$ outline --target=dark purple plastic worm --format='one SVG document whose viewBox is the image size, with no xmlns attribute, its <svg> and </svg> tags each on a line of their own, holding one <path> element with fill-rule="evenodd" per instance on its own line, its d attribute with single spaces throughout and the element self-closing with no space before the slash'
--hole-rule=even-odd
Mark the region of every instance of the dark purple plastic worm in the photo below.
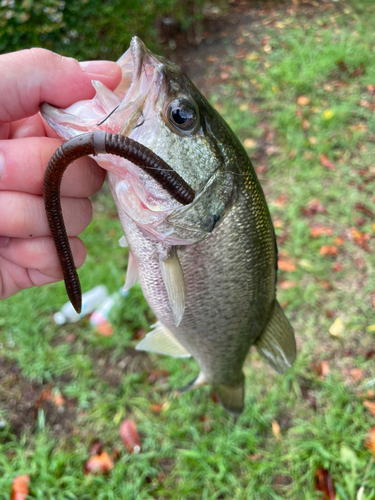
<svg viewBox="0 0 375 500">
<path fill-rule="evenodd" d="M 54 241 L 63 273 L 66 290 L 69 298 L 76 311 L 80 313 L 82 304 L 82 296 L 80 283 L 74 262 L 63 219 L 60 201 L 60 188 L 63 174 L 69 164 L 81 157 L 88 155 L 95 155 L 103 153 L 118 155 L 130 161 L 144 170 L 151 176 L 168 192 L 179 202 L 186 205 L 193 201 L 195 194 L 188 184 L 158 156 L 146 147 L 130 138 L 99 130 L 92 133 L 85 133 L 69 140 L 59 147 L 49 161 L 45 174 L 43 188 L 44 203 L 49 225 Z"/>
</svg>

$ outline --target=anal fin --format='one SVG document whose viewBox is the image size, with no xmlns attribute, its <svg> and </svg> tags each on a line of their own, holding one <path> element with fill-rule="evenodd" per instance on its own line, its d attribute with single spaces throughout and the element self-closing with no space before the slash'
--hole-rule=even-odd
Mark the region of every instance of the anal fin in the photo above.
<svg viewBox="0 0 375 500">
<path fill-rule="evenodd" d="M 278 302 L 276 300 L 273 312 L 265 329 L 255 344 L 259 353 L 267 362 L 274 369 L 281 374 L 291 367 L 296 357 L 296 344 L 293 330 Z"/>
<path fill-rule="evenodd" d="M 152 326 L 152 330 L 137 344 L 136 349 L 139 350 L 151 352 L 168 355 L 177 358 L 190 357 L 191 355 L 178 341 L 172 333 L 163 325 L 159 322 L 158 322 Z"/>
</svg>

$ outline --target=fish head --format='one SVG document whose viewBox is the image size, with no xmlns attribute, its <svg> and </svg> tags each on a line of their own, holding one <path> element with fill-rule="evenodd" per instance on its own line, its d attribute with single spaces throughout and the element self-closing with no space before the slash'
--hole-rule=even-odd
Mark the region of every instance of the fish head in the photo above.
<svg viewBox="0 0 375 500">
<path fill-rule="evenodd" d="M 50 126 L 63 138 L 69 139 L 83 133 L 100 130 L 128 137 L 146 146 L 161 158 L 190 185 L 197 195 L 198 204 L 215 172 L 226 167 L 226 155 L 220 136 L 226 124 L 179 67 L 163 57 L 153 54 L 138 37 L 133 37 L 129 48 L 117 62 L 122 70 L 122 78 L 118 87 L 112 91 L 99 81 L 91 81 L 97 93 L 93 99 L 80 101 L 65 109 L 58 109 L 46 103 L 42 105 L 41 113 Z M 100 154 L 94 157 L 98 164 L 109 172 L 109 180 L 116 203 L 142 230 L 156 239 L 174 244 L 188 244 L 201 239 L 208 233 L 189 226 L 185 208 L 168 193 L 148 174 L 128 160 L 112 155 Z M 175 228 L 182 221 L 185 227 L 178 232 Z M 200 216 L 195 213 L 193 220 Z M 203 211 L 198 205 L 198 212 Z"/>
</svg>

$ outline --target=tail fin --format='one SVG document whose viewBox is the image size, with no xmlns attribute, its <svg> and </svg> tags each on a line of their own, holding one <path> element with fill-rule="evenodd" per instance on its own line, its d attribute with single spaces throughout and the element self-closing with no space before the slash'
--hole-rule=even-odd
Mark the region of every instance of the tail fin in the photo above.
<svg viewBox="0 0 375 500">
<path fill-rule="evenodd" d="M 296 344 L 293 330 L 278 302 L 276 301 L 272 315 L 264 331 L 255 344 L 259 353 L 267 362 L 274 369 L 281 374 L 291 367 L 296 357 Z"/>
<path fill-rule="evenodd" d="M 213 386 L 221 403 L 226 410 L 231 413 L 237 415 L 241 414 L 244 408 L 244 376 L 242 372 L 241 376 L 241 380 L 237 384 L 233 385 L 215 385 Z"/>
</svg>

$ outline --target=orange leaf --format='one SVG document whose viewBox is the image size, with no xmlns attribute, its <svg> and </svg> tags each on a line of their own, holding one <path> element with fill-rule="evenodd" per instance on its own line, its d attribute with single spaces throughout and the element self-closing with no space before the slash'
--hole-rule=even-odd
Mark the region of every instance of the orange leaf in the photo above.
<svg viewBox="0 0 375 500">
<path fill-rule="evenodd" d="M 352 377 L 353 382 L 358 382 L 363 376 L 363 372 L 361 369 L 357 368 L 352 368 L 354 369 L 351 369 L 349 373 L 350 373 L 351 379 Z"/>
<path fill-rule="evenodd" d="M 159 404 L 151 404 L 150 407 L 151 411 L 156 412 L 154 413 L 158 413 L 162 411 L 163 407 L 163 405 Z"/>
<path fill-rule="evenodd" d="M 338 252 L 338 248 L 332 245 L 325 245 L 321 247 L 319 251 L 320 255 L 325 257 L 326 256 L 336 256 Z"/>
<path fill-rule="evenodd" d="M 335 500 L 336 496 L 333 481 L 328 471 L 321 467 L 316 470 L 315 475 L 315 490 L 323 493 L 322 500 Z"/>
<path fill-rule="evenodd" d="M 113 333 L 113 328 L 111 324 L 107 321 L 103 321 L 103 322 L 97 325 L 95 329 L 96 333 L 97 333 L 103 336 L 108 337 L 112 335 Z"/>
<path fill-rule="evenodd" d="M 286 290 L 291 289 L 296 287 L 297 283 L 294 281 L 293 281 L 284 280 L 280 282 L 278 286 L 279 286 L 280 289 L 282 289 Z"/>
<path fill-rule="evenodd" d="M 334 240 L 334 242 L 336 246 L 340 246 L 344 244 L 344 239 L 341 237 L 335 237 Z"/>
<path fill-rule="evenodd" d="M 328 236 L 331 235 L 332 235 L 332 229 L 326 227 L 320 226 L 312 228 L 311 227 L 310 234 L 313 237 L 318 237 L 324 235 Z"/>
<path fill-rule="evenodd" d="M 285 272 L 291 272 L 296 270 L 296 267 L 294 263 L 290 260 L 279 258 L 278 263 L 278 269 Z"/>
<path fill-rule="evenodd" d="M 310 103 L 310 99 L 307 97 L 303 95 L 302 95 L 298 97 L 297 100 L 298 105 L 303 106 L 305 106 L 309 104 Z"/>
<path fill-rule="evenodd" d="M 141 450 L 141 444 L 140 439 L 135 422 L 133 420 L 127 419 L 122 422 L 120 428 L 120 436 L 125 446 L 130 453 L 139 453 Z"/>
<path fill-rule="evenodd" d="M 375 460 L 375 427 L 372 427 L 369 431 L 368 435 L 366 438 L 365 442 L 365 446 L 372 451 L 374 458 L 374 462 Z"/>
<path fill-rule="evenodd" d="M 319 157 L 321 164 L 323 167 L 334 171 L 336 170 L 336 166 L 328 159 L 326 155 L 322 154 Z"/>
<path fill-rule="evenodd" d="M 94 455 L 85 463 L 84 470 L 86 474 L 106 474 L 109 470 L 113 468 L 113 462 L 106 451 L 102 451 L 99 455 Z"/>
<path fill-rule="evenodd" d="M 27 494 L 28 496 L 29 490 L 30 476 L 28 475 L 22 475 L 15 477 L 12 483 L 12 488 L 10 498 L 10 500 L 26 500 Z"/>
<path fill-rule="evenodd" d="M 369 411 L 372 416 L 375 416 L 375 402 L 373 402 L 365 400 L 364 402 L 363 400 L 363 405 L 368 408 Z"/>
</svg>

